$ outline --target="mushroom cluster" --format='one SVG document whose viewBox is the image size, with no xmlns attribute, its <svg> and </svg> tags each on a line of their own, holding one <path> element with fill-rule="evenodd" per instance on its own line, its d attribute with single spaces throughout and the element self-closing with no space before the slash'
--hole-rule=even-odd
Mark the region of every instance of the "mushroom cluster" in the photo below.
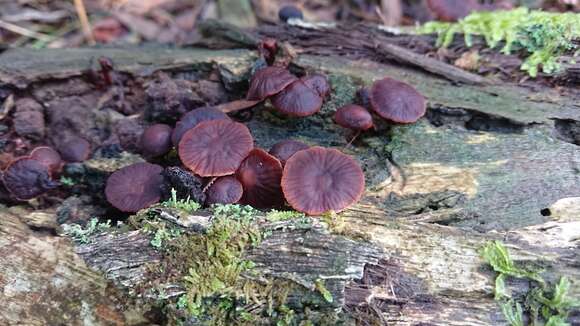
<svg viewBox="0 0 580 326">
<path fill-rule="evenodd" d="M 339 212 L 358 201 L 363 194 L 365 181 L 363 171 L 355 159 L 335 149 L 329 149 L 317 146 L 312 147 L 297 140 L 284 140 L 273 145 L 269 151 L 255 147 L 252 134 L 245 124 L 232 120 L 225 112 L 233 112 L 230 108 L 223 110 L 218 107 L 202 107 L 184 113 L 174 127 L 163 124 L 154 124 L 145 129 L 141 138 L 141 152 L 146 159 L 163 158 L 174 147 L 181 163 L 180 169 L 190 174 L 188 178 L 199 180 L 201 196 L 207 205 L 240 203 L 259 208 L 278 208 L 288 204 L 296 210 L 311 215 L 317 215 L 329 211 Z M 320 110 L 331 89 L 325 75 L 312 74 L 301 77 L 294 76 L 285 67 L 269 66 L 256 72 L 251 79 L 246 101 L 254 103 L 269 100 L 274 108 L 290 117 L 304 117 L 314 114 Z M 108 200 L 114 207 L 125 212 L 135 212 L 157 202 L 164 196 L 163 191 L 167 183 L 172 187 L 172 181 L 164 179 L 164 167 L 150 163 L 138 163 L 126 167 L 112 174 L 107 181 L 105 192 Z M 368 102 L 374 113 L 384 119 L 396 123 L 412 123 L 425 113 L 425 100 L 414 88 L 397 80 L 386 78 L 374 83 L 368 92 L 369 98 Z M 361 106 L 352 104 L 337 110 L 334 118 L 339 125 L 360 132 L 371 129 L 374 125 L 371 113 Z"/>
<path fill-rule="evenodd" d="M 4 186 L 13 199 L 23 201 L 32 199 L 45 193 L 50 190 L 59 186 L 59 184 L 55 179 L 61 171 L 63 164 L 61 156 L 57 151 L 50 147 L 41 146 L 34 149 L 29 155 L 16 158 L 8 165 L 1 175 L 1 180 Z"/>
</svg>

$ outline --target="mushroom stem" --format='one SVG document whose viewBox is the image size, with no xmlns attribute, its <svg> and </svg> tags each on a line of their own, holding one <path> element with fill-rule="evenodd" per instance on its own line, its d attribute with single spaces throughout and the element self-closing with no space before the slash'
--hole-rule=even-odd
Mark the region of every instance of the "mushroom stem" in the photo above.
<svg viewBox="0 0 580 326">
<path fill-rule="evenodd" d="M 358 130 L 351 139 L 344 147 L 344 149 L 347 149 L 355 140 L 361 133 L 361 130 Z"/>
<path fill-rule="evenodd" d="M 221 104 L 214 107 L 224 113 L 231 113 L 250 108 L 261 102 L 262 101 L 254 100 L 245 100 L 241 99 L 243 100 L 237 100 Z"/>
<path fill-rule="evenodd" d="M 211 187 L 218 177 L 212 177 L 203 188 L 201 192 L 205 194 L 210 187 Z"/>
</svg>

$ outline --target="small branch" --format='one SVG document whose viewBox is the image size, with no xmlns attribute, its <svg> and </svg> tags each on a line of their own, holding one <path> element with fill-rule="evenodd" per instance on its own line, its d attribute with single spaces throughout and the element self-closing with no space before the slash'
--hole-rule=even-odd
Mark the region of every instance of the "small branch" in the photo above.
<svg viewBox="0 0 580 326">
<path fill-rule="evenodd" d="M 40 40 L 44 42 L 48 42 L 52 41 L 52 37 L 48 35 L 41 33 L 36 32 L 19 26 L 2 20 L 0 20 L 0 28 L 3 28 L 11 32 L 31 38 Z"/>
<path fill-rule="evenodd" d="M 424 70 L 453 81 L 469 84 L 480 85 L 491 84 L 491 82 L 485 78 L 475 74 L 468 72 L 449 64 L 416 53 L 396 45 L 392 44 L 381 43 L 375 45 L 377 51 L 378 53 L 390 56 L 401 62 L 415 66 Z"/>
<path fill-rule="evenodd" d="M 95 45 L 96 43 L 92 32 L 92 28 L 90 24 L 84 4 L 83 0 L 74 0 L 75 9 L 76 9 L 81 25 L 83 32 L 83 33 L 89 44 L 90 45 Z"/>
</svg>

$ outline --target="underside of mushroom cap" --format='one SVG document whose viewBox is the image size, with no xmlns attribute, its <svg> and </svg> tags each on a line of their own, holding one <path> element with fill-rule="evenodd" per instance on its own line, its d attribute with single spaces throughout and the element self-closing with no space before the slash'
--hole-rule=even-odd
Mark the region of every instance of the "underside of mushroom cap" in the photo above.
<svg viewBox="0 0 580 326">
<path fill-rule="evenodd" d="M 285 203 L 280 184 L 282 175 L 282 166 L 279 160 L 261 149 L 253 149 L 239 167 L 236 176 L 241 183 L 244 189 L 244 194 L 242 198 L 242 202 L 258 208 L 280 207 Z"/>
<path fill-rule="evenodd" d="M 293 82 L 298 79 L 286 69 L 280 67 L 272 66 L 261 69 L 254 74 L 250 82 L 250 87 L 247 94 L 247 100 L 257 100 L 261 101 L 273 95 L 277 94 Z"/>
<path fill-rule="evenodd" d="M 173 145 L 177 147 L 183 135 L 186 132 L 196 126 L 201 122 L 205 121 L 218 120 L 222 119 L 229 120 L 229 117 L 224 113 L 212 107 L 200 107 L 202 108 L 195 109 L 184 114 L 181 118 L 176 124 L 171 137 Z"/>
<path fill-rule="evenodd" d="M 253 148 L 253 139 L 248 129 L 244 124 L 227 120 L 213 120 L 199 123 L 196 127 L 186 132 L 183 136 L 178 147 L 178 153 L 181 160 L 185 166 L 196 174 L 204 177 L 211 176 L 222 176 L 232 174 L 237 170 L 241 163 Z"/>
<path fill-rule="evenodd" d="M 124 212 L 136 212 L 158 202 L 161 198 L 162 194 L 162 187 L 164 183 L 164 179 L 162 175 L 163 169 L 161 166 L 148 163 L 136 163 L 122 168 L 110 175 L 106 183 L 105 194 L 108 202 L 116 208 Z"/>
<path fill-rule="evenodd" d="M 338 212 L 357 202 L 360 198 L 364 190 L 364 177 L 361 167 L 353 158 L 334 149 L 327 149 L 316 146 L 296 153 L 286 162 L 281 183 L 284 195 L 289 204 L 295 209 L 310 215 L 318 215 L 330 211 Z"/>
<path fill-rule="evenodd" d="M 322 97 L 314 90 L 309 87 L 301 80 L 297 80 L 291 84 L 279 93 L 271 98 L 273 106 L 280 111 L 291 116 L 302 117 L 313 115 L 321 109 L 323 102 Z"/>
<path fill-rule="evenodd" d="M 373 110 L 382 118 L 392 122 L 406 124 L 415 122 L 425 114 L 426 110 L 426 102 L 424 97 L 413 87 L 403 82 L 390 78 L 385 78 L 374 82 L 370 92 L 370 103 Z"/>
</svg>

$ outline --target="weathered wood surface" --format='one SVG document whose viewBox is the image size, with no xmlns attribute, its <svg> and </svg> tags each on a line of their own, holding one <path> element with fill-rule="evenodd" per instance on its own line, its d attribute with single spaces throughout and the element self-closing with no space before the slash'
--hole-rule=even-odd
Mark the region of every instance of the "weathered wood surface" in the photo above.
<svg viewBox="0 0 580 326">
<path fill-rule="evenodd" d="M 429 115 L 417 125 L 386 130 L 360 138 L 359 145 L 346 150 L 364 162 L 369 188 L 362 203 L 344 213 L 347 228 L 370 240 L 362 252 L 355 241 L 318 229 L 277 232 L 250 255 L 263 269 L 281 277 L 285 268 L 307 281 L 316 276 L 345 280 L 360 277 L 365 264 L 386 272 L 385 282 L 363 290 L 353 279 L 351 285 L 340 282 L 331 288 L 334 295 L 352 306 L 380 303 L 383 319 L 395 325 L 412 325 L 423 322 L 450 325 L 480 324 L 491 325 L 505 324 L 500 309 L 493 300 L 493 274 L 478 255 L 479 248 L 490 239 L 504 239 L 518 261 L 538 264 L 546 268 L 544 275 L 551 282 L 566 274 L 574 283 L 573 295 L 579 298 L 580 270 L 578 266 L 580 230 L 577 220 L 552 222 L 540 213 L 559 200 L 580 195 L 580 149 L 557 128 L 560 121 L 579 122 L 580 112 L 576 100 L 546 89 L 538 92 L 510 84 L 478 86 L 456 84 L 402 65 L 305 54 L 294 59 L 293 66 L 308 71 L 323 71 L 339 81 L 347 80 L 347 98 L 353 98 L 356 87 L 387 75 L 404 80 L 416 86 L 429 100 Z M 66 84 L 67 80 L 81 77 L 91 65 L 91 58 L 107 56 L 112 58 L 118 70 L 138 79 L 146 79 L 155 71 L 194 73 L 217 66 L 224 81 L 245 81 L 255 56 L 251 51 L 240 50 L 214 51 L 191 49 L 176 50 L 172 49 L 69 49 L 43 51 L 9 50 L 0 55 L 0 81 L 18 96 L 27 96 L 48 84 Z M 84 270 L 83 264 L 65 239 L 42 232 L 43 228 L 26 226 L 22 220 L 26 214 L 6 214 L 1 218 L 3 251 L 11 254 L 0 257 L 0 268 L 12 268 L 11 278 L 2 277 L 3 296 L 12 294 L 9 284 L 32 277 L 24 268 L 16 274 L 12 257 L 21 257 L 20 264 L 37 265 L 39 247 L 64 242 L 58 250 L 75 262 L 70 275 L 78 295 L 101 298 L 103 287 L 85 289 L 86 284 L 103 281 L 98 274 Z M 120 287 L 130 287 L 143 280 L 144 263 L 158 263 L 159 257 L 152 248 L 143 249 L 147 242 L 146 236 L 135 233 L 126 235 L 98 235 L 91 244 L 75 248 L 90 266 L 100 271 Z M 332 105 L 324 108 L 319 118 L 277 122 L 271 118 L 267 107 L 259 107 L 255 118 L 249 125 L 259 145 L 266 147 L 280 139 L 295 135 L 311 143 L 341 147 L 348 142 L 342 131 L 332 126 L 329 117 Z M 41 320 L 29 315 L 36 308 L 25 304 L 17 315 L 0 305 L 0 316 L 8 316 L 10 322 Z M 54 277 L 52 273 L 34 271 L 35 284 L 46 286 Z M 347 264 L 338 274 L 328 253 L 347 259 Z M 517 294 L 527 292 L 529 285 L 525 281 L 509 284 Z M 22 233 L 40 244 L 32 248 L 15 246 L 24 242 Z M 57 305 L 63 298 L 56 295 L 42 298 L 44 305 Z M 572 322 L 580 322 L 580 312 L 574 311 Z M 29 300 L 29 297 L 10 296 L 15 300 Z M 331 104 L 340 104 L 340 99 L 331 97 Z M 577 136 L 569 127 L 565 132 Z M 318 264 L 307 270 L 307 264 Z"/>
</svg>

